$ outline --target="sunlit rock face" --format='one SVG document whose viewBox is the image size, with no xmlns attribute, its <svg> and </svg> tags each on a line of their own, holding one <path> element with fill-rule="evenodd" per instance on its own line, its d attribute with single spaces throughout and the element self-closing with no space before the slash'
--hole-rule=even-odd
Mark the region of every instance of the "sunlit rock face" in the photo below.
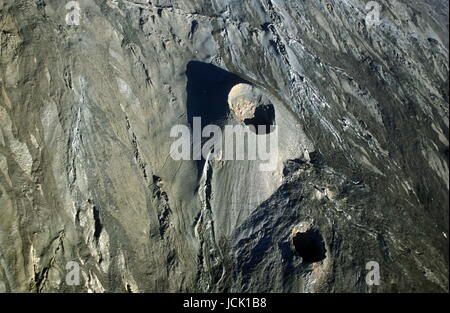
<svg viewBox="0 0 450 313">
<path fill-rule="evenodd" d="M 245 84 L 238 84 L 233 87 L 230 92 L 228 96 L 228 101 L 230 108 L 238 119 L 242 121 L 249 119 L 254 118 L 255 112 L 257 106 L 256 99 L 251 99 L 256 97 L 254 94 L 252 86 Z"/>
<path fill-rule="evenodd" d="M 379 0 L 379 14 L 363 0 L 297 1 L 280 0 L 216 1 L 78 0 L 66 7 L 67 0 L 0 0 L 0 292 L 443 292 L 448 291 L 449 175 L 448 1 Z M 175 159 L 170 155 L 177 138 L 170 135 L 174 125 L 183 126 L 194 136 L 193 118 L 201 116 L 202 126 L 241 126 L 236 135 L 242 137 L 250 126 L 276 126 L 277 131 L 259 131 L 256 137 L 264 140 L 277 133 L 277 151 L 271 171 L 261 171 L 261 160 Z M 366 264 L 379 264 L 380 285 L 368 285 Z"/>
</svg>

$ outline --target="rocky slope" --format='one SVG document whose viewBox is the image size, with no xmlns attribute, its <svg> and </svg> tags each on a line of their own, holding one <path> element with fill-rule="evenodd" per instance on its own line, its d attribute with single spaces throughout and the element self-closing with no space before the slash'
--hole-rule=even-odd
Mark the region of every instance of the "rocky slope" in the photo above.
<svg viewBox="0 0 450 313">
<path fill-rule="evenodd" d="M 79 25 L 71 25 L 65 0 L 0 0 L 0 287 L 7 292 L 391 292 L 448 291 L 449 171 L 448 2 L 444 0 L 380 0 L 380 23 L 366 24 L 366 2 L 361 0 L 172 0 L 78 0 L 80 11 Z M 202 117 L 202 124 L 242 124 L 247 115 L 237 118 L 228 105 L 229 92 L 238 84 L 247 84 L 244 111 L 256 120 L 250 123 L 276 124 L 279 132 L 278 154 L 274 171 L 259 171 L 259 160 L 176 160 L 169 155 L 174 138 L 169 137 L 173 126 L 179 124 L 192 127 L 194 117 Z M 367 263 L 373 261 L 380 263 L 380 285 L 366 285 Z M 68 261 L 80 264 L 80 285 L 67 285 Z M 266 108 L 261 118 L 255 115 L 259 106 Z"/>
</svg>

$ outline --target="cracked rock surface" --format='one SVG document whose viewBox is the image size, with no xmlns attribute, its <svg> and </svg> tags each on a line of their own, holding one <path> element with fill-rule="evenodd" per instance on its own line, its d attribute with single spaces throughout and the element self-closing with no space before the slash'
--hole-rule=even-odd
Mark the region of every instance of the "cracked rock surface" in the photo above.
<svg viewBox="0 0 450 313">
<path fill-rule="evenodd" d="M 449 121 L 448 2 L 443 0 L 380 0 L 380 24 L 366 25 L 366 2 L 361 0 L 166 0 L 79 0 L 80 25 L 67 25 L 65 0 L 0 0 L 0 292 L 448 292 L 449 220 Z M 171 157 L 171 130 L 174 125 L 192 126 L 193 117 L 202 117 L 202 124 L 234 125 L 256 116 L 258 100 L 270 105 L 270 123 L 278 127 L 278 152 L 273 171 L 260 171 L 260 161 L 207 159 L 178 161 Z M 249 86 L 245 98 L 256 105 L 237 120 L 228 102 L 230 92 L 238 85 Z M 380 285 L 366 284 L 366 263 L 374 261 L 380 265 Z M 80 285 L 67 285 L 68 264 L 71 260 L 80 265 Z"/>
</svg>

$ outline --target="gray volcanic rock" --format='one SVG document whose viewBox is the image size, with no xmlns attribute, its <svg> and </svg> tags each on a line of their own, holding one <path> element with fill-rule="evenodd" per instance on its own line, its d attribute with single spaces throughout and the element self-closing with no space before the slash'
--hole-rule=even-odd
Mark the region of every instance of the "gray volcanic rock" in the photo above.
<svg viewBox="0 0 450 313">
<path fill-rule="evenodd" d="M 448 1 L 380 0 L 380 23 L 366 24 L 366 0 L 250 0 L 246 1 L 228 0 L 79 0 L 79 26 L 65 0 L 0 0 L 0 291 L 13 292 L 443 292 L 448 292 L 449 235 L 449 122 Z M 175 160 L 171 155 L 171 127 L 181 124 L 193 128 L 194 117 L 202 117 L 202 125 L 277 125 L 279 142 L 273 171 L 260 171 L 261 160 L 229 160 L 225 159 Z M 228 103 L 230 91 L 240 83 L 251 87 L 247 97 L 268 107 L 259 115 L 235 119 Z M 367 263 L 374 261 L 380 265 L 380 285 L 366 284 Z M 67 282 L 70 260 L 80 265 L 80 284 L 72 285 Z"/>
</svg>

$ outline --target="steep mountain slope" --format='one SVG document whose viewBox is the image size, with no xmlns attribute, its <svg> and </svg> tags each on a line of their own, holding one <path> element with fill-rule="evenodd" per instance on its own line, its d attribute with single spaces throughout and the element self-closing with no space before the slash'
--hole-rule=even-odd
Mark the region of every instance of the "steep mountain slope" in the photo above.
<svg viewBox="0 0 450 313">
<path fill-rule="evenodd" d="M 6 292 L 172 292 L 185 291 L 344 292 L 448 291 L 449 176 L 448 1 L 379 0 L 381 22 L 368 26 L 365 0 L 247 0 L 187 0 L 181 1 L 79 0 L 79 25 L 66 14 L 74 14 L 62 0 L 0 0 L 0 282 Z M 203 126 L 214 123 L 220 126 L 243 124 L 228 108 L 228 93 L 238 84 L 253 85 L 254 91 L 243 94 L 251 104 L 259 101 L 268 107 L 261 120 L 278 126 L 278 152 L 274 171 L 261 171 L 259 160 L 175 160 L 171 155 L 171 128 L 177 124 L 193 127 L 194 117 L 201 117 Z M 373 261 L 380 265 L 380 286 L 366 284 L 367 263 Z M 78 262 L 81 272 L 80 285 L 68 285 L 66 279 L 69 261 Z"/>
</svg>

